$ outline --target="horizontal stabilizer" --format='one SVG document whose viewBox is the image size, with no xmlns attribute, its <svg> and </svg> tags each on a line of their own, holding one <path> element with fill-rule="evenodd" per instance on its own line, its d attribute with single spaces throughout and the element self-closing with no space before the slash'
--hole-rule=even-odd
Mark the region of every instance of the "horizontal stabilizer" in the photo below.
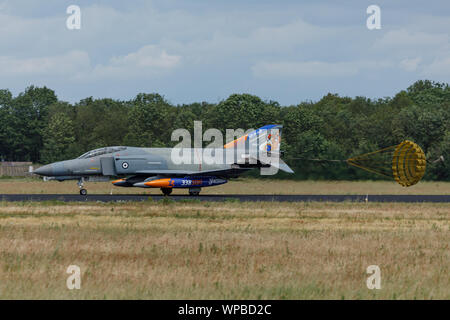
<svg viewBox="0 0 450 320">
<path fill-rule="evenodd" d="M 290 173 L 294 173 L 294 172 L 283 160 L 279 159 L 279 169 L 285 172 Z"/>
<path fill-rule="evenodd" d="M 259 159 L 260 162 L 264 164 L 268 164 L 281 170 L 288 173 L 294 173 L 294 172 L 282 159 L 278 158 L 278 161 L 270 162 L 272 161 L 266 161 L 262 159 Z M 252 157 L 249 157 L 255 160 L 257 159 L 253 157 Z"/>
</svg>

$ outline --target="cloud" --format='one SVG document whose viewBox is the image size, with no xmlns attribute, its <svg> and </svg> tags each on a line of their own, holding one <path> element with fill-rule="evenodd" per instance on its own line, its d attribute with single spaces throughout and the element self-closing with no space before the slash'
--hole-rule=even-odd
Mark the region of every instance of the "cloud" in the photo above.
<svg viewBox="0 0 450 320">
<path fill-rule="evenodd" d="M 400 61 L 400 67 L 406 71 L 411 72 L 416 71 L 418 66 L 422 59 L 419 57 L 415 58 L 410 58 L 412 59 L 407 58 Z"/>
<path fill-rule="evenodd" d="M 443 33 L 411 32 L 405 29 L 398 29 L 396 30 L 388 31 L 385 35 L 374 43 L 374 47 L 379 48 L 394 48 L 411 49 L 411 47 L 421 47 L 429 49 L 431 47 L 441 47 L 441 46 L 449 43 L 450 35 Z"/>
<path fill-rule="evenodd" d="M 70 79 L 81 79 L 86 80 L 109 76 L 124 77 L 147 76 L 154 74 L 161 74 L 163 71 L 171 69 L 179 65 L 181 57 L 176 55 L 170 55 L 165 50 L 153 45 L 147 45 L 134 52 L 132 52 L 124 56 L 112 57 L 107 64 L 100 64 L 92 66 L 88 53 L 84 51 L 74 50 L 64 54 L 51 56 L 26 58 L 18 58 L 10 56 L 0 56 L 0 68 L 3 76 L 13 77 L 34 76 L 50 77 L 53 76 L 64 76 Z"/>
<path fill-rule="evenodd" d="M 113 57 L 111 60 L 111 65 L 115 66 L 128 67 L 141 67 L 145 68 L 149 67 L 160 68 L 172 68 L 179 64 L 181 57 L 176 55 L 171 55 L 167 54 L 165 50 L 158 47 L 154 45 L 146 45 L 138 50 L 137 52 L 134 52 L 122 57 Z"/>
<path fill-rule="evenodd" d="M 9 77 L 15 77 L 35 75 L 44 76 L 51 76 L 72 75 L 89 70 L 90 63 L 88 54 L 83 51 L 71 51 L 65 54 L 53 56 L 32 58 L 18 58 L 10 56 L 0 56 L 0 68 L 2 75 L 6 75 Z"/>
<path fill-rule="evenodd" d="M 424 67 L 424 68 L 421 73 L 422 75 L 432 77 L 436 77 L 443 76 L 447 77 L 447 80 L 450 73 L 450 57 L 448 56 L 449 57 L 439 59 L 435 59 L 432 63 Z"/>
<path fill-rule="evenodd" d="M 442 30 L 437 30 L 430 32 L 419 31 L 402 28 L 388 32 L 374 43 L 373 47 L 378 54 L 382 53 L 388 55 L 391 60 L 398 61 L 398 66 L 401 70 L 415 75 L 416 78 L 421 76 L 432 77 L 441 77 L 450 74 L 448 63 L 450 58 L 450 35 L 442 32 Z M 421 19 L 428 22 L 426 26 L 430 29 L 433 25 L 434 21 Z M 443 25 L 442 19 L 436 18 L 438 25 Z M 417 57 L 410 58 L 412 53 Z"/>
<path fill-rule="evenodd" d="M 347 77 L 354 76 L 365 70 L 372 70 L 391 67 L 394 63 L 387 61 L 366 61 L 344 62 L 305 61 L 301 61 L 299 62 L 260 62 L 255 64 L 252 68 L 253 75 L 260 78 L 277 77 L 296 77 L 300 78 L 305 77 L 312 77 L 316 78 L 325 77 Z"/>
<path fill-rule="evenodd" d="M 293 21 L 289 21 L 281 23 L 273 23 L 268 24 L 264 21 L 255 22 L 250 26 L 244 26 L 240 29 L 236 30 L 231 30 L 226 24 L 217 26 L 210 30 L 210 34 L 204 35 L 202 33 L 187 40 L 163 39 L 161 44 L 179 52 L 183 52 L 183 56 L 190 62 L 196 64 L 212 64 L 239 61 L 250 59 L 254 56 L 279 56 L 294 55 L 298 56 L 298 51 L 307 54 L 312 48 L 324 43 L 329 43 L 329 41 L 342 31 L 342 28 L 333 28 L 323 27 L 308 23 L 298 18 Z M 231 16 L 227 24 L 235 27 L 241 23 L 236 16 Z M 311 49 L 304 49 L 309 45 Z M 204 29 L 209 29 L 206 25 Z"/>
<path fill-rule="evenodd" d="M 52 86 L 61 96 L 76 99 L 91 95 L 121 97 L 133 95 L 140 91 L 157 90 L 169 96 L 173 102 L 179 103 L 201 99 L 221 99 L 233 92 L 245 91 L 264 94 L 268 99 L 275 99 L 283 103 L 297 102 L 300 83 L 305 91 L 305 98 L 317 99 L 327 85 L 335 91 L 340 86 L 349 94 L 387 95 L 423 76 L 448 81 L 448 61 L 450 54 L 449 11 L 437 4 L 403 0 L 382 10 L 382 31 L 368 31 L 365 25 L 366 8 L 356 0 L 337 4 L 330 0 L 318 3 L 287 1 L 281 6 L 269 1 L 184 3 L 180 0 L 162 1 L 137 1 L 130 3 L 117 0 L 103 1 L 78 1 L 82 11 L 82 29 L 74 31 L 67 30 L 66 25 L 68 3 L 58 0 L 37 3 L 33 0 L 13 1 L 0 0 L 0 42 L 2 46 L 0 54 L 0 83 L 18 92 L 31 83 Z M 187 78 L 195 80 L 186 83 Z"/>
<path fill-rule="evenodd" d="M 147 45 L 134 52 L 130 53 L 124 56 L 112 57 L 106 65 L 98 64 L 94 69 L 92 73 L 93 77 L 116 76 L 124 77 L 135 76 L 145 76 L 159 74 L 174 68 L 180 64 L 181 56 L 168 54 L 165 49 L 163 49 L 155 45 Z"/>
</svg>

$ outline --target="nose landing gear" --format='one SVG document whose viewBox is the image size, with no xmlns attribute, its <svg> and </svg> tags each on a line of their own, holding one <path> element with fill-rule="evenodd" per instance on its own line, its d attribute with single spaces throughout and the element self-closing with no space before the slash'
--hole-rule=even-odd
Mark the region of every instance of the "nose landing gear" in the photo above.
<svg viewBox="0 0 450 320">
<path fill-rule="evenodd" d="M 87 195 L 87 190 L 83 188 L 84 184 L 84 178 L 80 178 L 77 183 L 78 186 L 80 190 L 80 195 L 84 195 L 83 196 Z"/>
</svg>

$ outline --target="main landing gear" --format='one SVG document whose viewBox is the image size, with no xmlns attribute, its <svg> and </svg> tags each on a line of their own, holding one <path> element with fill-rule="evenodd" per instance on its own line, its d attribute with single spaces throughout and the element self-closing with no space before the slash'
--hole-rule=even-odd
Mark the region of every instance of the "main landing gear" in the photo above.
<svg viewBox="0 0 450 320">
<path fill-rule="evenodd" d="M 189 188 L 189 195 L 192 196 L 198 196 L 201 190 L 201 188 Z"/>
<path fill-rule="evenodd" d="M 201 190 L 201 188 L 189 188 L 189 195 L 192 196 L 198 196 Z M 170 195 L 172 192 L 173 188 L 161 188 L 162 193 L 166 196 Z"/>
<path fill-rule="evenodd" d="M 83 196 L 87 195 L 87 190 L 83 188 L 84 184 L 84 178 L 80 178 L 77 183 L 78 186 L 80 190 L 80 195 L 84 195 Z"/>
</svg>

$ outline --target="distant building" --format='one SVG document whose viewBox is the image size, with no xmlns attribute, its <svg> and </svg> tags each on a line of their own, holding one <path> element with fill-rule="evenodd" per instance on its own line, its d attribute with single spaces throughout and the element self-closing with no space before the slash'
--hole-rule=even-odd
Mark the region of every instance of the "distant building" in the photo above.
<svg viewBox="0 0 450 320">
<path fill-rule="evenodd" d="M 32 166 L 32 162 L 10 162 L 4 161 L 4 158 L 0 163 L 0 176 L 25 176 L 29 175 L 33 170 Z M 30 171 L 31 168 L 31 172 Z"/>
</svg>

